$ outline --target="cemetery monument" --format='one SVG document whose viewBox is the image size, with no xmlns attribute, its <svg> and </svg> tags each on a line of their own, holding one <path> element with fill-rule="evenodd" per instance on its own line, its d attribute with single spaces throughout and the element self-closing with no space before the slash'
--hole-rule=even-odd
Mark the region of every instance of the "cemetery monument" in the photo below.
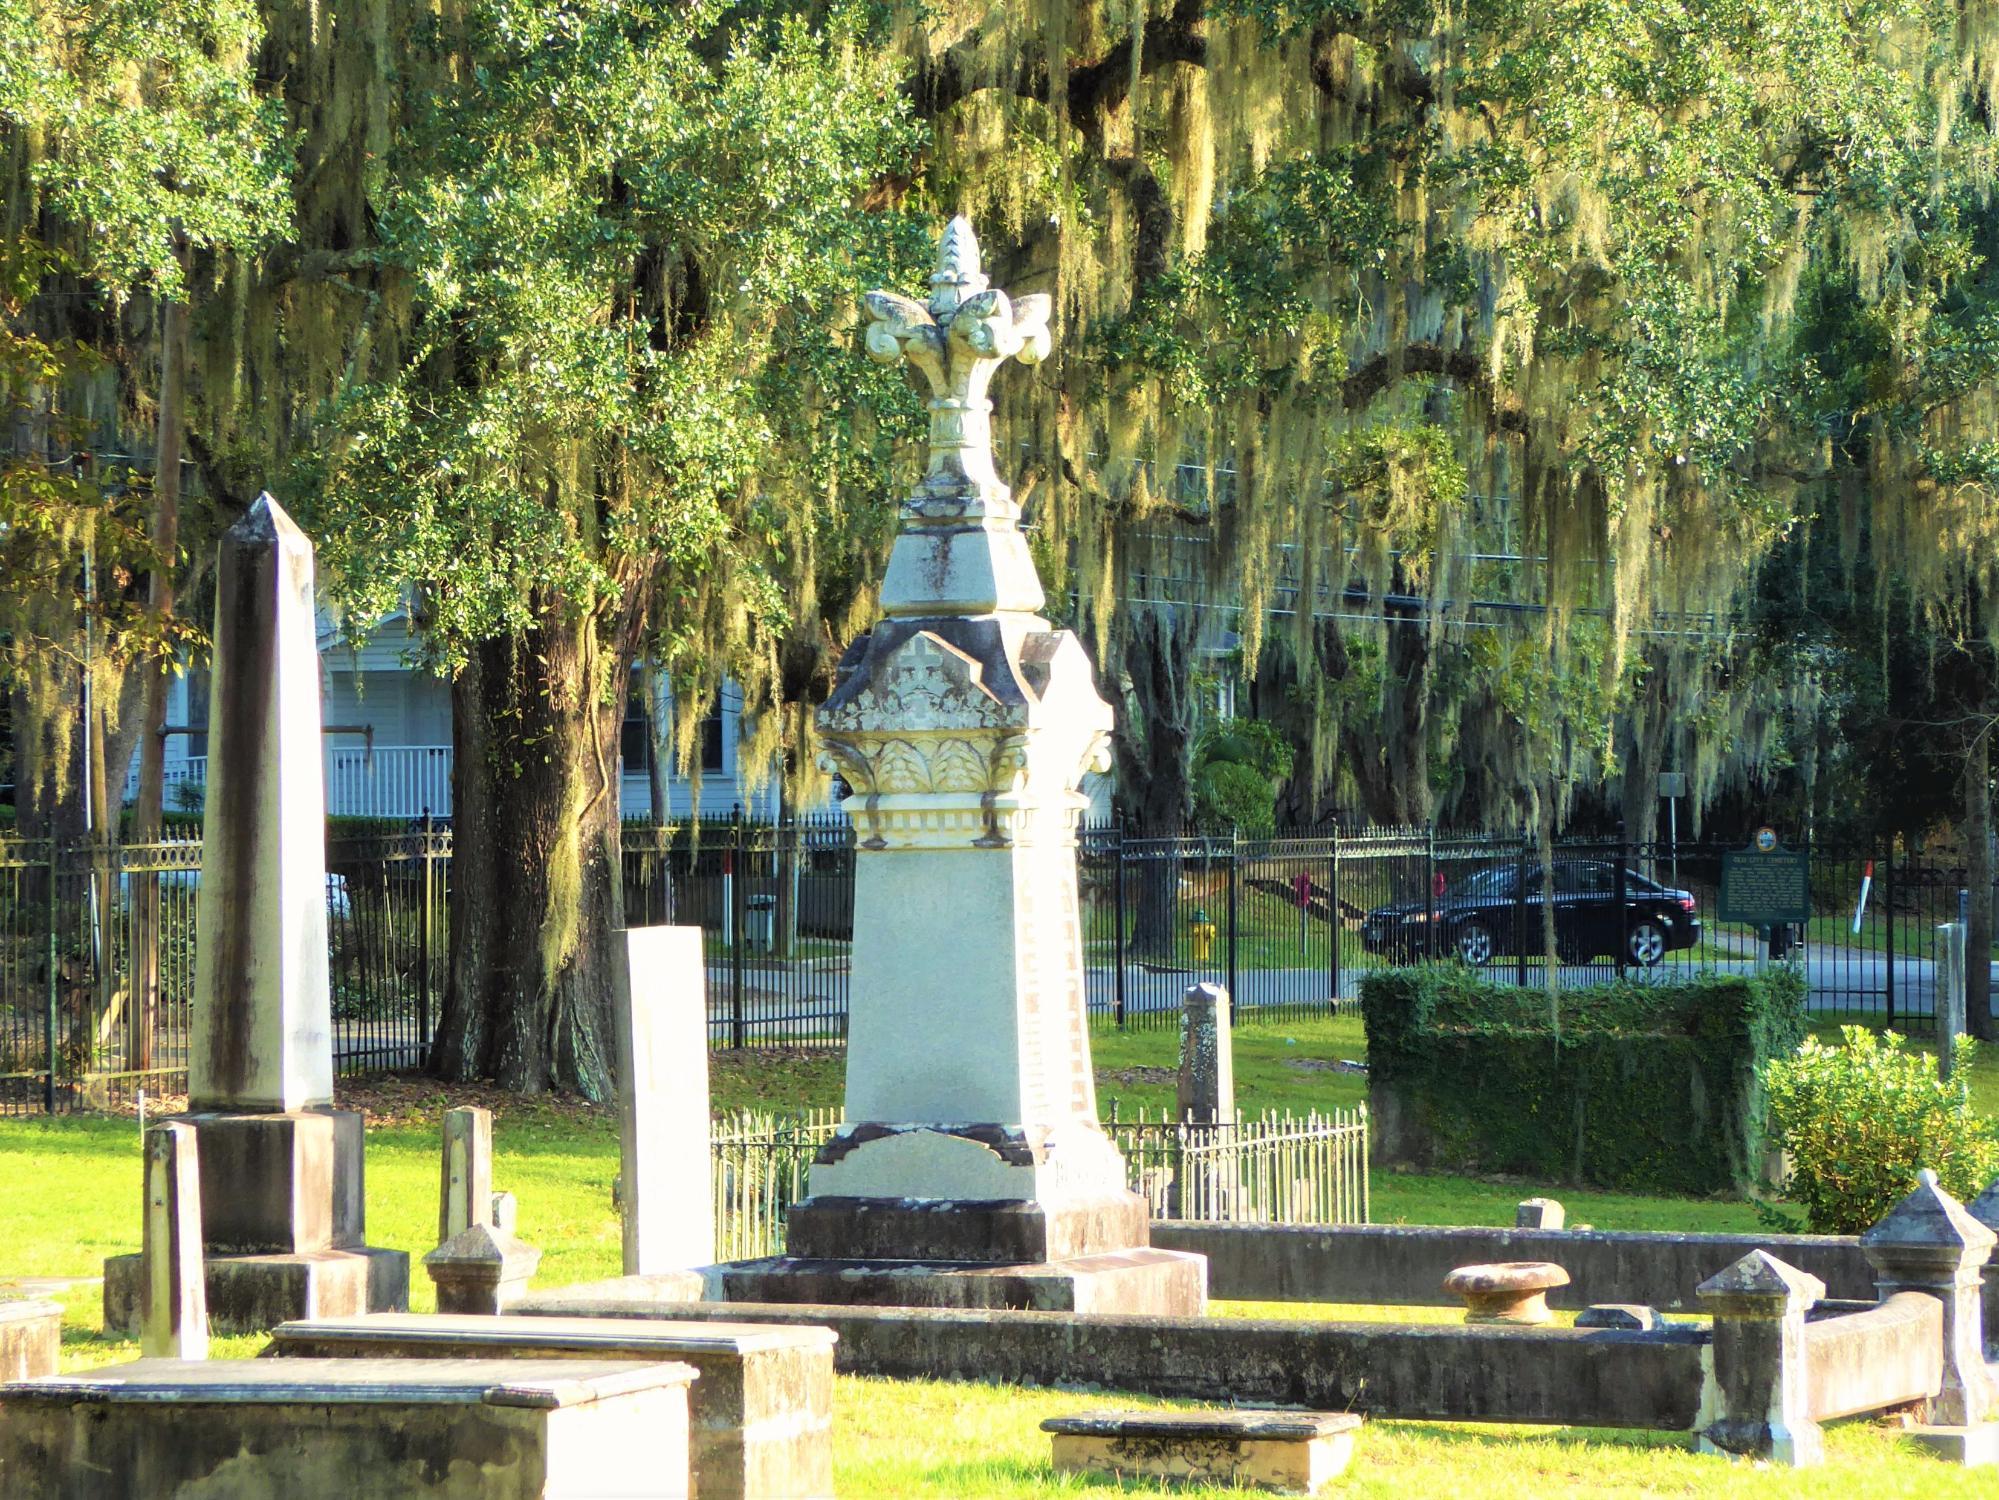
<svg viewBox="0 0 1999 1500">
<path fill-rule="evenodd" d="M 807 1197 L 788 1217 L 789 1258 L 717 1268 L 730 1300 L 1004 1305 L 1146 1312 L 1195 1312 L 1205 1304 L 1205 1261 L 1149 1247 L 1146 1203 L 1127 1189 L 1124 1161 L 1098 1123 L 1088 1036 L 1074 846 L 1082 774 L 1106 763 L 1112 719 L 1074 634 L 1051 627 L 1016 505 L 994 469 L 988 383 L 1009 358 L 1035 364 L 1049 352 L 1049 298 L 990 289 L 971 227 L 961 216 L 944 230 L 927 305 L 883 290 L 867 294 L 867 351 L 880 362 L 906 361 L 925 376 L 931 395 L 928 470 L 906 500 L 881 595 L 883 618 L 849 649 L 818 721 L 829 764 L 847 781 L 858 843 L 845 1126 L 816 1156 Z"/>
<path fill-rule="evenodd" d="M 216 1332 L 250 1331 L 309 1314 L 401 1309 L 407 1302 L 408 1256 L 364 1245 L 362 1116 L 333 1107 L 323 763 L 312 543 L 275 501 L 264 494 L 225 536 L 219 550 L 210 742 L 187 1116 L 195 1131 L 204 1182 L 200 1215 L 210 1319 Z M 106 1329 L 132 1331 L 139 1320 L 141 1257 L 131 1254 L 107 1260 L 104 1295 Z"/>
</svg>

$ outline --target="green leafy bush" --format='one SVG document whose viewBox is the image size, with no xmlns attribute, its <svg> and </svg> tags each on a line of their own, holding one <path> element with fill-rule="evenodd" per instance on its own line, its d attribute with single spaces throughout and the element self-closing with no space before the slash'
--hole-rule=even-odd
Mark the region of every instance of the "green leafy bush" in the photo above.
<svg viewBox="0 0 1999 1500">
<path fill-rule="evenodd" d="M 1765 1113 L 1760 1069 L 1767 1059 L 1791 1054 L 1804 1034 L 1804 980 L 1788 966 L 1753 975 L 1701 973 L 1682 984 L 1620 982 L 1564 991 L 1552 1013 L 1546 989 L 1499 984 L 1458 965 L 1428 965 L 1370 973 L 1361 983 L 1377 1161 L 1414 1170 L 1507 1173 L 1535 1181 L 1686 1194 L 1734 1193 L 1752 1184 L 1765 1156 Z"/>
<path fill-rule="evenodd" d="M 1808 1038 L 1792 1056 L 1771 1059 L 1763 1071 L 1772 1132 L 1792 1159 L 1787 1197 L 1805 1211 L 1803 1227 L 1819 1233 L 1860 1233 L 1880 1220 L 1890 1208 L 1915 1187 L 1920 1169 L 1935 1169 L 1943 1189 L 1962 1200 L 1974 1197 L 1999 1175 L 1999 1128 L 1973 1111 L 1968 1085 L 1975 1042 L 1960 1038 L 1952 1081 L 1939 1080 L 1934 1059 L 1907 1050 L 1903 1036 L 1847 1025 L 1841 1046 L 1831 1047 Z"/>
</svg>

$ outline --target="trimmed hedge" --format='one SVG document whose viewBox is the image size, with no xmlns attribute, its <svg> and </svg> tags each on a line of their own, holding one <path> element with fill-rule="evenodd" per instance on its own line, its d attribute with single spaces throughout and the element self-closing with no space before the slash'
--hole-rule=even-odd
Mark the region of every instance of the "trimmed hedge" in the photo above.
<svg viewBox="0 0 1999 1500">
<path fill-rule="evenodd" d="M 1705 974 L 1687 984 L 1611 983 L 1561 993 L 1558 1034 L 1546 990 L 1490 983 L 1458 965 L 1385 970 L 1366 977 L 1360 991 L 1368 1042 L 1370 1106 L 1381 1164 L 1411 1168 L 1517 1174 L 1536 1181 L 1697 1195 L 1742 1191 L 1759 1175 L 1765 1151 L 1765 1108 L 1760 1077 L 1766 1059 L 1793 1053 L 1805 1035 L 1805 980 L 1793 967 L 1775 967 L 1755 976 Z"/>
</svg>

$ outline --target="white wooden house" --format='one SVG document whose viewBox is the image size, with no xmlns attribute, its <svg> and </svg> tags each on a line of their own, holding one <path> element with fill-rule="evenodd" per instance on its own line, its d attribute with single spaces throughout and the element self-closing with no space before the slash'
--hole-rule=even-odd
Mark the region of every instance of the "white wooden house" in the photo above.
<svg viewBox="0 0 1999 1500">
<path fill-rule="evenodd" d="M 331 621 L 321 617 L 320 650 L 327 799 L 329 815 L 409 819 L 450 816 L 453 745 L 449 686 L 444 679 L 409 664 L 413 643 L 406 615 L 387 618 L 359 645 L 345 641 Z M 205 666 L 180 673 L 170 692 L 165 766 L 166 806 L 170 809 L 199 807 L 206 776 L 210 676 Z M 777 814 L 777 790 L 768 784 L 746 794 L 737 767 L 742 694 L 725 684 L 719 713 L 703 722 L 700 813 L 724 816 L 739 805 L 747 817 L 768 818 Z M 653 814 L 646 758 L 654 742 L 635 699 L 621 737 L 622 765 L 621 805 L 625 817 L 643 819 Z M 669 819 L 687 818 L 696 808 L 693 779 L 679 774 L 669 759 L 665 781 Z M 128 802 L 137 791 L 136 756 L 124 789 Z"/>
</svg>

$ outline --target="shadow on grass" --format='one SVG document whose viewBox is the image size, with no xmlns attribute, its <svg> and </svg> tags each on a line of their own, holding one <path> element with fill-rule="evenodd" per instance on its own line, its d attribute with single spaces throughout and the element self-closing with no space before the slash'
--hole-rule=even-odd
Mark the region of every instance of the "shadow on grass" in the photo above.
<svg viewBox="0 0 1999 1500">
<path fill-rule="evenodd" d="M 1682 1452 L 1691 1451 L 1692 1435 L 1686 1432 L 1588 1427 L 1516 1427 L 1384 1419 L 1381 1426 L 1395 1435 L 1449 1446 L 1512 1449 L 1545 1448 L 1550 1449 L 1574 1446 L 1613 1446 L 1625 1449 L 1651 1449 Z"/>
</svg>

